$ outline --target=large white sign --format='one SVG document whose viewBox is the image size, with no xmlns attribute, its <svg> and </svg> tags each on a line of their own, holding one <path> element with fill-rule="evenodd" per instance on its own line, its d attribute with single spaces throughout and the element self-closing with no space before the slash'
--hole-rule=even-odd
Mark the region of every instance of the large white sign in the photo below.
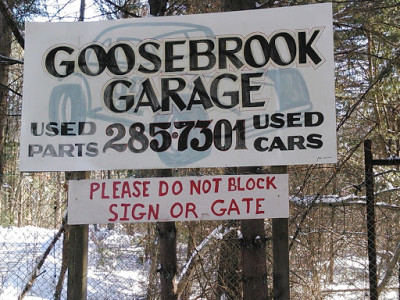
<svg viewBox="0 0 400 300">
<path fill-rule="evenodd" d="M 332 12 L 331 4 L 314 5 L 213 14 L 121 20 L 86 23 L 28 23 L 26 29 L 26 43 L 20 165 L 21 171 L 72 171 L 81 170 L 241 166 L 333 163 L 337 160 L 334 89 Z"/>
<path fill-rule="evenodd" d="M 288 185 L 288 174 L 267 175 L 251 175 L 186 177 L 170 178 L 141 178 L 69 181 L 68 198 L 68 223 L 73 224 L 153 222 L 241 219 L 288 218 L 289 214 Z"/>
</svg>

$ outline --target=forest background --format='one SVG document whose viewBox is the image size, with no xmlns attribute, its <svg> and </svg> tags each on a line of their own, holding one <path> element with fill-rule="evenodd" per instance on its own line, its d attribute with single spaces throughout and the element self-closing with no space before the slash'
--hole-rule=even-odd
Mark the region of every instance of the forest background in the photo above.
<svg viewBox="0 0 400 300">
<path fill-rule="evenodd" d="M 367 139 L 372 140 L 374 157 L 397 159 L 400 155 L 400 96 L 400 3 L 395 0 L 372 1 L 360 0 L 352 1 L 341 0 L 333 2 L 337 130 L 339 163 L 332 165 L 289 166 L 291 204 L 289 224 L 290 274 L 291 297 L 295 299 L 368 299 L 368 266 L 363 142 Z M 20 173 L 18 169 L 19 136 L 22 98 L 24 47 L 24 22 L 38 19 L 51 22 L 146 17 L 150 15 L 173 15 L 218 12 L 245 9 L 263 9 L 326 2 L 293 0 L 256 2 L 243 0 L 202 1 L 198 0 L 149 0 L 149 2 L 130 0 L 95 0 L 82 11 L 77 1 L 68 1 L 0 0 L 0 216 L 2 253 L 21 251 L 17 246 L 5 242 L 14 228 L 36 228 L 47 229 L 29 243 L 36 245 L 41 244 L 45 250 L 62 225 L 66 207 L 66 173 Z M 241 277 L 238 273 L 238 252 L 240 248 L 240 224 L 234 221 L 226 222 L 185 222 L 176 224 L 178 235 L 178 274 L 182 275 L 177 286 L 177 294 L 183 299 L 219 299 L 223 294 L 231 299 L 240 292 Z M 132 271 L 132 265 L 120 261 L 128 261 L 130 250 L 135 256 L 135 267 L 140 266 L 144 271 L 142 286 L 135 294 L 138 298 L 158 299 L 159 274 L 157 268 L 159 256 L 157 224 L 150 224 L 98 225 L 90 228 L 91 249 L 96 258 L 93 272 L 101 270 L 110 281 L 121 270 Z M 376 204 L 376 232 L 379 291 L 384 299 L 399 299 L 400 279 L 400 231 L 399 168 L 395 166 L 374 168 Z M 32 263 L 18 261 L 1 269 L 0 278 L 4 288 L 16 278 L 21 281 L 19 295 L 33 277 L 37 257 L 30 256 Z M 157 176 L 156 169 L 91 172 L 91 178 L 111 178 Z M 62 265 L 54 272 L 55 282 L 51 292 L 60 297 L 65 297 L 65 269 Z M 171 171 L 173 176 L 229 173 L 235 170 L 213 169 L 177 169 Z M 111 297 L 103 280 L 101 284 L 97 281 L 89 282 L 92 299 L 123 299 Z M 271 220 L 265 220 L 268 280 L 271 286 Z M 68 239 L 65 235 L 63 248 L 61 238 L 57 240 L 60 248 L 67 252 Z M 116 232 L 120 241 L 109 242 Z M 267 166 L 252 171 L 269 172 Z M 34 294 L 32 287 L 28 293 Z"/>
</svg>

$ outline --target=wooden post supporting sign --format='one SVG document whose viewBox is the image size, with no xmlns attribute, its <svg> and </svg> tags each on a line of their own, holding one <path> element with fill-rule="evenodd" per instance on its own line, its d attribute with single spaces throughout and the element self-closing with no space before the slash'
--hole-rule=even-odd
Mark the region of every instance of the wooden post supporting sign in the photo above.
<svg viewBox="0 0 400 300">
<path fill-rule="evenodd" d="M 68 225 L 69 235 L 69 242 L 70 240 L 69 248 L 68 271 L 67 300 L 87 300 L 87 278 L 88 256 L 88 225 Z M 89 178 L 89 172 L 81 171 L 83 172 L 71 172 L 65 175 L 71 180 L 80 180 Z"/>
<path fill-rule="evenodd" d="M 272 232 L 273 254 L 273 300 L 290 300 L 289 282 L 289 257 L 288 234 L 288 218 L 273 218 L 272 221 Z M 275 166 L 270 168 L 273 174 L 283 174 L 287 173 L 287 166 Z"/>
</svg>

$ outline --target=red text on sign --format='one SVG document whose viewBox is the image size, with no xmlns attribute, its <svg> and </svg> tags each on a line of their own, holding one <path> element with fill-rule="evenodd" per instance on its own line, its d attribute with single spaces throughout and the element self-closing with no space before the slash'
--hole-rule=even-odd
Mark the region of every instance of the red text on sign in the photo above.
<svg viewBox="0 0 400 300">
<path fill-rule="evenodd" d="M 193 195 L 194 193 L 199 194 L 203 193 L 206 194 L 210 192 L 211 191 L 215 193 L 219 192 L 220 183 L 222 180 L 222 178 L 215 177 L 217 178 L 212 178 L 211 180 L 205 179 L 206 180 L 199 179 L 201 180 L 190 180 L 190 195 Z"/>
<path fill-rule="evenodd" d="M 167 182 L 162 180 L 159 183 L 159 196 L 163 196 L 167 195 L 170 190 L 174 196 L 179 195 L 183 190 L 183 186 L 181 181 L 178 180 L 174 181 L 171 185 Z"/>
<path fill-rule="evenodd" d="M 150 181 L 132 181 L 134 182 L 126 181 L 113 181 L 112 183 L 108 183 L 112 188 L 107 188 L 106 182 L 99 183 L 97 182 L 92 182 L 90 185 L 90 201 L 94 198 L 96 193 L 100 193 L 100 199 L 109 199 L 110 197 L 113 199 L 120 199 L 135 197 L 149 197 L 149 187 Z"/>
<path fill-rule="evenodd" d="M 171 217 L 175 219 L 181 217 L 184 213 L 184 217 L 187 219 L 190 217 L 189 214 L 192 214 L 197 220 L 198 216 L 196 212 L 196 205 L 193 203 L 189 202 L 184 205 L 178 202 L 176 202 L 171 206 L 170 213 Z"/>
<path fill-rule="evenodd" d="M 241 211 L 239 206 L 236 200 L 232 199 L 231 201 L 227 201 L 220 199 L 213 201 L 211 206 L 211 210 L 214 215 L 217 216 L 231 215 L 235 215 L 239 216 L 244 211 Z M 245 213 L 249 213 L 253 212 L 256 214 L 263 214 L 266 212 L 260 208 L 262 208 L 262 202 L 265 201 L 265 198 L 243 198 L 240 200 L 246 204 Z"/>
<path fill-rule="evenodd" d="M 126 203 L 116 204 L 114 203 L 109 206 L 109 211 L 112 216 L 107 220 L 111 222 L 122 221 L 129 221 L 136 220 L 134 221 L 146 220 L 150 221 L 151 220 L 158 220 L 159 215 L 160 205 L 158 204 L 154 205 L 150 204 L 146 206 L 145 204 L 139 203 L 134 204 Z"/>
<path fill-rule="evenodd" d="M 246 179 L 245 178 L 237 177 L 232 177 L 228 178 L 228 191 L 247 191 L 265 189 L 277 189 L 276 185 L 274 184 L 275 176 L 272 177 L 268 176 L 264 178 L 262 177 L 255 179 L 251 177 Z"/>
</svg>

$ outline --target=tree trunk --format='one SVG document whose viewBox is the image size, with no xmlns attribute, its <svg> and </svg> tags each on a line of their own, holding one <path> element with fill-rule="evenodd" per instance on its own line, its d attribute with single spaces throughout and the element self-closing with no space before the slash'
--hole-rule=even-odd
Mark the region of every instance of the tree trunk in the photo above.
<svg viewBox="0 0 400 300">
<path fill-rule="evenodd" d="M 162 16 L 164 15 L 166 11 L 167 5 L 168 0 L 149 0 L 150 10 L 150 14 L 154 16 Z"/>
<path fill-rule="evenodd" d="M 146 292 L 146 300 L 156 299 L 155 295 L 158 295 L 158 281 L 157 270 L 159 254 L 159 250 L 157 247 L 157 238 L 154 233 L 154 230 L 152 230 L 150 223 L 146 226 L 148 227 L 147 233 L 149 240 L 146 246 L 145 254 L 146 260 L 150 260 L 151 263 L 150 267 L 147 287 Z"/>
<path fill-rule="evenodd" d="M 5 64 L 0 64 L 0 191 L 3 184 L 3 176 L 4 172 L 5 160 L 3 156 L 4 148 L 5 133 L 5 129 L 7 121 L 7 105 L 8 91 L 6 87 L 8 86 L 8 75 L 9 67 Z M 9 57 L 11 52 L 11 32 L 9 28 L 5 18 L 3 14 L 0 14 L 0 28 L 1 32 L 0 37 L 0 54 L 3 56 Z"/>
<path fill-rule="evenodd" d="M 176 241 L 176 231 L 175 222 L 161 222 L 157 223 L 159 232 L 160 266 L 159 273 L 160 271 L 161 295 L 161 300 L 172 300 L 177 299 L 176 288 L 175 283 L 177 271 L 177 264 Z M 157 172 L 160 177 L 172 177 L 172 169 L 165 169 Z"/>
<path fill-rule="evenodd" d="M 176 231 L 175 222 L 161 222 L 157 224 L 159 229 L 160 253 L 160 268 L 161 296 L 161 300 L 172 300 L 177 299 L 176 291 L 175 286 L 175 278 L 177 271 L 176 246 Z"/>
</svg>

